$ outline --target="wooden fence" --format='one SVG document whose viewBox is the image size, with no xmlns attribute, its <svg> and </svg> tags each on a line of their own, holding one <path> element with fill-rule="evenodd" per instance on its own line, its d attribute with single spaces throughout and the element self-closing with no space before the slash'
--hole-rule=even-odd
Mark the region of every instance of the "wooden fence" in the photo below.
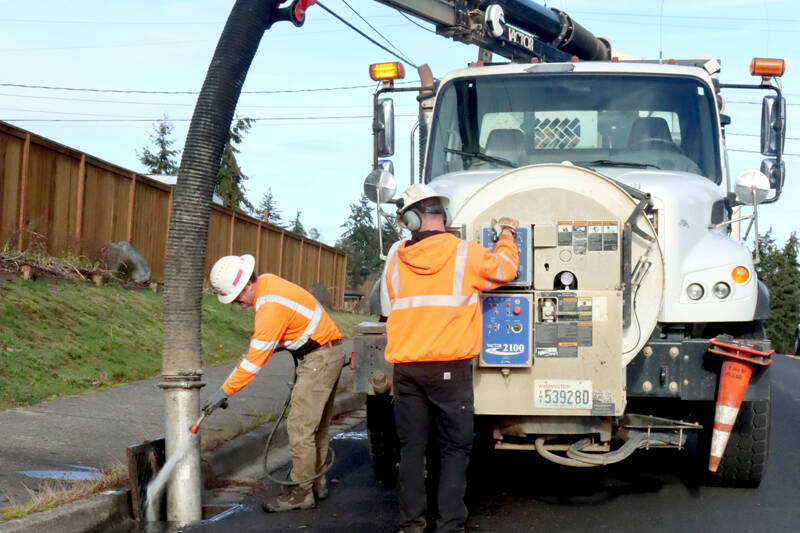
<svg viewBox="0 0 800 533">
<path fill-rule="evenodd" d="M 0 246 L 11 241 L 21 252 L 39 240 L 53 256 L 69 252 L 96 258 L 104 246 L 116 241 L 130 241 L 148 259 L 154 281 L 163 281 L 165 252 L 172 200 L 172 187 L 80 152 L 0 121 Z M 280 228 L 214 204 L 210 216 L 206 260 L 206 273 L 217 258 L 223 255 L 249 253 L 256 256 L 256 271 L 274 273 L 305 287 L 319 282 L 327 286 L 335 307 L 342 307 L 345 287 L 346 257 L 342 252 L 319 242 L 299 237 Z"/>
</svg>

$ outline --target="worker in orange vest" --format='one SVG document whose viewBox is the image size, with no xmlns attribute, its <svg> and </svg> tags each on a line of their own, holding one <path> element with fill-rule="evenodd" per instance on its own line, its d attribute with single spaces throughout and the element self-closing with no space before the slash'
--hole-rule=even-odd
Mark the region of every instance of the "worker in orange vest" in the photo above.
<svg viewBox="0 0 800 533">
<path fill-rule="evenodd" d="M 398 218 L 411 232 L 411 239 L 394 248 L 387 260 L 383 281 L 390 305 L 386 328 L 387 332 L 386 360 L 394 365 L 394 410 L 397 432 L 401 447 L 398 492 L 402 531 L 423 533 L 426 526 L 427 501 L 425 487 L 424 463 L 429 431 L 437 440 L 441 464 L 438 485 L 438 509 L 435 532 L 464 531 L 468 511 L 463 501 L 466 489 L 466 473 L 473 436 L 473 359 L 480 351 L 481 323 L 478 293 L 501 286 L 515 277 L 518 264 L 518 253 L 513 238 L 519 222 L 506 216 L 493 224 L 498 239 L 493 253 L 474 242 L 461 240 L 446 231 L 448 199 L 426 185 L 415 184 L 408 188 L 399 202 Z"/>
<path fill-rule="evenodd" d="M 289 350 L 296 359 L 296 382 L 291 393 L 291 409 L 286 423 L 292 459 L 291 480 L 296 484 L 288 487 L 280 496 L 264 502 L 264 509 L 270 512 L 312 508 L 318 499 L 327 498 L 327 488 L 324 474 L 316 477 L 322 470 L 328 453 L 328 429 L 333 409 L 336 388 L 344 361 L 341 334 L 320 303 L 306 290 L 273 274 L 255 275 L 253 255 L 221 257 L 212 267 L 209 277 L 221 303 L 237 303 L 243 308 L 252 307 L 255 311 L 254 331 L 248 353 L 220 388 L 206 400 L 202 408 L 207 415 L 219 407 L 226 407 L 228 399 L 254 379 L 274 351 L 281 349 Z"/>
</svg>

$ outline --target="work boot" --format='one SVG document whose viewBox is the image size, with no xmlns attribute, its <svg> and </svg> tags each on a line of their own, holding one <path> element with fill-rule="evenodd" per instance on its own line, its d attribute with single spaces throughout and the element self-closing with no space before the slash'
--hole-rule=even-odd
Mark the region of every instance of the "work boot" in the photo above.
<svg viewBox="0 0 800 533">
<path fill-rule="evenodd" d="M 315 500 L 312 490 L 305 491 L 296 486 L 292 486 L 284 491 L 282 494 L 274 498 L 264 501 L 263 506 L 267 512 L 279 512 L 300 509 L 309 509 L 315 507 Z"/>
<path fill-rule="evenodd" d="M 313 487 L 313 493 L 317 501 L 326 499 L 328 495 L 328 491 L 325 476 L 323 475 L 314 480 Z"/>
<path fill-rule="evenodd" d="M 424 533 L 426 528 L 426 524 L 423 519 L 421 524 L 412 524 L 405 526 L 399 530 L 399 533 Z"/>
</svg>

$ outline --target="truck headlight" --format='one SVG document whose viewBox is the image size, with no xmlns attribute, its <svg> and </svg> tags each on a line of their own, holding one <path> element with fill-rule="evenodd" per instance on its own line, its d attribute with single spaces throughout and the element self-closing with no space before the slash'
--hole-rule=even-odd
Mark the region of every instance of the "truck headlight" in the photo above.
<svg viewBox="0 0 800 533">
<path fill-rule="evenodd" d="M 731 292 L 731 288 L 727 283 L 723 282 L 718 282 L 712 287 L 712 292 L 714 296 L 720 299 L 723 299 L 729 296 Z"/>
<path fill-rule="evenodd" d="M 696 283 L 692 283 L 687 287 L 686 292 L 688 297 L 692 300 L 698 300 L 703 297 L 704 293 L 704 289 L 700 284 Z"/>
<path fill-rule="evenodd" d="M 575 277 L 573 273 L 569 271 L 563 271 L 559 276 L 559 282 L 566 287 L 572 286 L 575 281 Z"/>
</svg>

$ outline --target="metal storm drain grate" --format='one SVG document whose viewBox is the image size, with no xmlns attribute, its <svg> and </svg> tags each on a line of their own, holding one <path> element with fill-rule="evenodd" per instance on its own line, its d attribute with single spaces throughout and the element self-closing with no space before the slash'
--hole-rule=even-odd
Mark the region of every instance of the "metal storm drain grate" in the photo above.
<svg viewBox="0 0 800 533">
<path fill-rule="evenodd" d="M 145 521 L 147 485 L 157 474 L 165 463 L 165 439 L 162 438 L 136 445 L 129 446 L 126 450 L 128 471 L 131 487 L 132 514 L 135 519 L 141 521 Z M 166 520 L 166 498 L 161 498 L 157 515 L 159 520 Z"/>
</svg>

